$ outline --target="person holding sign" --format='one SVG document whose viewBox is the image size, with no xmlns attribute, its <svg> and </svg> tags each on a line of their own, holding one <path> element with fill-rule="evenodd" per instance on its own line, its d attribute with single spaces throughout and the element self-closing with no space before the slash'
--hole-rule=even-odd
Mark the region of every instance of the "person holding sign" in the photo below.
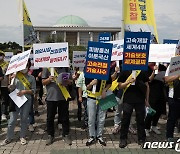
<svg viewBox="0 0 180 154">
<path fill-rule="evenodd" d="M 17 72 L 13 85 L 10 85 L 10 90 L 14 92 L 18 91 L 14 97 L 14 98 L 25 97 L 26 101 L 27 100 L 24 104 L 20 104 L 23 102 L 17 102 L 14 100 L 13 100 L 14 102 L 15 110 L 11 112 L 10 113 L 10 118 L 8 123 L 8 127 L 6 139 L 1 143 L 1 145 L 5 145 L 10 143 L 12 141 L 14 134 L 14 129 L 16 125 L 17 117 L 18 119 L 18 115 L 20 112 L 20 124 L 21 128 L 20 133 L 20 141 L 22 145 L 28 144 L 27 143 L 25 136 L 26 138 L 26 133 L 28 125 L 28 118 L 31 106 L 32 100 L 32 95 L 34 95 L 36 89 L 36 85 L 35 78 L 31 75 L 28 74 L 28 71 L 31 65 L 31 63 L 29 60 L 25 69 L 18 72 Z"/>
<path fill-rule="evenodd" d="M 156 111 L 154 115 L 150 114 L 147 114 L 145 121 L 145 128 L 146 136 L 149 137 L 150 135 L 150 131 L 152 131 L 155 133 L 160 135 L 161 133 L 157 128 L 157 126 L 159 119 L 162 114 L 166 109 L 165 107 L 166 105 L 165 87 L 164 78 L 165 73 L 166 69 L 167 68 L 163 65 L 159 64 L 159 69 L 155 64 L 155 67 L 153 63 L 149 63 L 148 71 L 149 79 L 150 79 L 149 86 L 150 88 L 149 101 L 151 108 Z M 155 71 L 158 70 L 158 74 L 156 76 Z"/>
<path fill-rule="evenodd" d="M 169 87 L 168 98 L 169 112 L 168 116 L 167 125 L 166 137 L 169 142 L 173 141 L 174 128 L 177 121 L 180 116 L 180 111 L 179 113 L 180 105 L 180 74 L 175 75 L 171 76 L 168 76 L 170 68 L 169 66 L 166 71 L 165 78 L 165 82 L 168 83 Z"/>
<path fill-rule="evenodd" d="M 54 68 L 54 76 L 52 76 L 50 72 L 51 70 L 48 68 L 43 68 L 42 75 L 42 82 L 44 86 L 45 84 L 47 91 L 47 95 L 46 99 L 47 105 L 47 128 L 48 138 L 46 142 L 46 145 L 49 145 L 53 143 L 54 141 L 54 134 L 55 132 L 54 127 L 54 123 L 55 115 L 57 112 L 57 107 L 58 109 L 58 115 L 61 119 L 63 132 L 62 131 L 63 140 L 69 145 L 73 144 L 72 143 L 72 142 L 69 135 L 69 109 L 69 103 L 68 101 L 71 97 L 69 93 L 70 92 L 68 89 L 71 84 L 72 86 L 72 81 L 73 83 L 72 77 L 68 68 Z"/>
<path fill-rule="evenodd" d="M 134 78 L 132 78 L 132 71 L 122 71 L 119 76 L 118 80 L 120 89 L 123 89 L 123 95 L 121 99 L 123 99 L 123 115 L 121 124 L 120 135 L 120 142 L 119 147 L 121 148 L 125 148 L 127 145 L 127 139 L 128 131 L 130 123 L 131 117 L 134 108 L 136 112 L 136 116 L 138 135 L 138 144 L 141 145 L 145 142 L 146 138 L 145 129 L 145 125 L 144 121 L 145 117 L 145 106 L 149 106 L 149 87 L 148 83 L 149 79 L 147 74 L 144 72 L 140 71 L 136 71 L 136 77 Z M 135 82 L 135 85 L 131 85 L 131 84 Z"/>
<path fill-rule="evenodd" d="M 97 103 L 98 98 L 104 98 L 106 97 L 106 93 L 107 91 L 111 86 L 112 81 L 111 76 L 109 76 L 109 80 L 106 81 L 104 80 L 91 79 L 85 78 L 85 82 L 87 87 L 87 91 L 88 95 L 87 102 L 88 120 L 89 134 L 90 137 L 86 143 L 86 146 L 90 146 L 91 144 L 95 143 L 96 139 L 98 140 L 100 144 L 106 146 L 106 144 L 102 136 L 103 135 L 104 123 L 105 123 L 106 111 L 101 110 L 101 109 Z M 96 90 L 95 94 L 92 92 L 93 86 L 94 85 L 96 85 Z M 97 129 L 96 130 L 95 125 L 97 125 Z"/>
</svg>

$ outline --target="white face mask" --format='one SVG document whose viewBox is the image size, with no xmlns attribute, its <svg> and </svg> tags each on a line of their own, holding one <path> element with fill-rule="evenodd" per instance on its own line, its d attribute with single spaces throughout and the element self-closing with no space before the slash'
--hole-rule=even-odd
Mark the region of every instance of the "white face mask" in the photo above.
<svg viewBox="0 0 180 154">
<path fill-rule="evenodd" d="M 23 69 L 25 70 L 21 70 L 22 73 L 25 74 L 28 72 L 28 68 Z"/>
<path fill-rule="evenodd" d="M 0 60 L 4 59 L 3 58 L 3 56 L 0 56 Z"/>
</svg>

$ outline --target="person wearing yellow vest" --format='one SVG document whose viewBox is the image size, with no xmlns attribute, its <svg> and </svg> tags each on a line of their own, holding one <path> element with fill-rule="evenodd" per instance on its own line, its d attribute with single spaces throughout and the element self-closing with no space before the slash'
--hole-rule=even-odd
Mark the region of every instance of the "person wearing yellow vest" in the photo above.
<svg viewBox="0 0 180 154">
<path fill-rule="evenodd" d="M 124 90 L 123 95 L 123 115 L 121 123 L 120 136 L 120 142 L 119 147 L 121 148 L 125 148 L 127 145 L 127 141 L 128 131 L 130 123 L 131 117 L 133 110 L 135 108 L 137 125 L 138 135 L 138 144 L 142 146 L 143 146 L 144 143 L 146 139 L 145 129 L 145 125 L 144 121 L 145 117 L 145 106 L 149 106 L 149 87 L 148 83 L 149 79 L 147 73 L 145 72 L 140 71 L 136 71 L 136 78 L 132 78 L 132 71 L 122 71 L 119 76 L 118 80 L 119 84 L 119 88 Z M 131 84 L 135 82 L 135 86 Z"/>
<path fill-rule="evenodd" d="M 169 87 L 168 98 L 169 111 L 168 115 L 167 126 L 166 135 L 167 141 L 171 142 L 175 141 L 173 140 L 174 136 L 174 131 L 175 125 L 178 119 L 179 117 L 180 119 L 180 74 L 172 76 L 168 76 L 169 70 L 169 66 L 166 71 L 165 78 L 165 82 L 168 83 Z"/>
<path fill-rule="evenodd" d="M 29 60 L 28 63 L 25 69 L 21 71 L 17 72 L 13 85 L 9 85 L 10 91 L 14 91 L 12 90 L 17 89 L 20 91 L 17 94 L 17 98 L 18 96 L 20 97 L 24 95 L 27 99 L 27 100 L 19 109 L 15 104 L 14 102 L 10 102 L 14 104 L 15 110 L 10 112 L 10 118 L 8 122 L 8 126 L 6 139 L 1 143 L 1 147 L 3 145 L 9 144 L 12 140 L 14 136 L 14 131 L 16 124 L 18 116 L 19 113 L 20 115 L 20 141 L 22 145 L 28 144 L 27 143 L 26 138 L 26 134 L 28 126 L 28 118 L 31 106 L 32 101 L 32 97 L 34 94 L 36 89 L 36 85 L 35 78 L 31 75 L 28 74 L 28 71 L 31 65 L 31 63 Z"/>
<path fill-rule="evenodd" d="M 105 98 L 107 90 L 111 87 L 112 81 L 111 76 L 109 76 L 109 78 L 107 81 L 103 80 L 91 79 L 85 78 L 85 83 L 87 87 L 87 95 L 88 93 L 87 102 L 88 120 L 89 134 L 89 138 L 87 142 L 86 141 L 86 146 L 89 146 L 94 143 L 97 139 L 101 145 L 106 146 L 106 142 L 104 140 L 102 136 L 103 135 L 104 123 L 105 123 L 106 111 L 101 110 L 101 109 L 98 104 L 98 101 L 96 101 L 100 98 Z M 95 94 L 92 92 L 93 86 L 94 85 L 96 85 L 96 90 Z M 97 125 L 97 129 L 96 127 Z"/>
<path fill-rule="evenodd" d="M 8 86 L 9 80 L 9 76 L 4 75 L 4 79 L 1 82 L 1 89 L 0 87 L 2 98 L 1 96 L 2 102 L 2 121 L 6 121 L 7 119 L 7 117 L 9 113 L 8 109 L 9 105 L 9 95 Z M 5 61 L 4 60 L 5 54 L 1 49 L 0 51 L 0 65 L 3 71 L 3 74 L 5 74 L 9 63 Z"/>
<path fill-rule="evenodd" d="M 58 116 L 60 116 L 62 125 L 62 132 L 63 140 L 69 145 L 73 144 L 72 143 L 69 133 L 70 128 L 69 116 L 69 103 L 68 98 L 70 98 L 69 89 L 68 91 L 69 86 L 73 84 L 72 76 L 70 72 L 69 68 L 54 68 L 55 76 L 51 76 L 50 69 L 46 68 L 43 68 L 42 75 L 42 82 L 44 86 L 45 84 L 47 91 L 47 95 L 46 99 L 47 107 L 47 129 L 48 137 L 46 141 L 46 145 L 49 145 L 53 143 L 54 141 L 54 136 L 55 132 L 54 125 L 55 116 L 57 112 L 57 107 L 58 109 Z M 66 74 L 68 73 L 70 74 L 68 79 L 64 80 L 62 77 L 66 72 Z M 61 76 L 62 83 L 58 82 L 57 80 L 58 76 Z"/>
</svg>

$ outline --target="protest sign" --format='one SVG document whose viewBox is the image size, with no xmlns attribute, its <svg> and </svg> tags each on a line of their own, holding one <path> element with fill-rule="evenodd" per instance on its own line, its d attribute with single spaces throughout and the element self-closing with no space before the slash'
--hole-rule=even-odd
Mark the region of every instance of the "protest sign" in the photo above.
<svg viewBox="0 0 180 154">
<path fill-rule="evenodd" d="M 68 43 L 45 43 L 43 44 L 33 44 L 34 58 L 34 66 L 37 67 L 69 67 L 69 60 L 68 47 Z"/>
<path fill-rule="evenodd" d="M 19 96 L 17 96 L 17 94 L 19 91 L 20 90 L 16 89 L 8 95 L 10 96 L 10 97 L 13 101 L 18 107 L 19 108 L 25 103 L 27 102 L 27 97 L 26 99 L 25 95 Z"/>
<path fill-rule="evenodd" d="M 9 64 L 8 67 L 7 71 L 5 75 L 11 74 L 12 73 L 17 72 L 26 68 L 27 63 L 30 55 L 31 50 L 27 50 L 29 51 L 26 51 L 17 55 L 14 55 L 11 59 Z"/>
<path fill-rule="evenodd" d="M 163 44 L 178 44 L 178 41 L 180 40 L 176 40 L 164 39 L 163 42 Z"/>
<path fill-rule="evenodd" d="M 99 42 L 104 43 L 102 42 L 107 42 L 111 40 L 111 33 L 99 33 Z"/>
<path fill-rule="evenodd" d="M 10 61 L 13 55 L 13 52 L 5 52 L 5 56 L 4 60 L 8 62 Z"/>
<path fill-rule="evenodd" d="M 113 45 L 112 52 L 111 61 L 118 61 L 123 59 L 123 51 L 124 43 L 124 39 L 120 40 L 118 40 L 107 42 L 104 43 L 112 43 Z"/>
<path fill-rule="evenodd" d="M 149 62 L 165 62 L 170 63 L 171 57 L 174 57 L 175 55 L 176 48 L 176 44 L 152 44 L 150 45 L 149 58 Z"/>
<path fill-rule="evenodd" d="M 150 36 L 150 32 L 125 32 L 124 46 L 123 59 L 123 70 L 147 70 L 148 68 L 148 60 L 149 54 Z"/>
<path fill-rule="evenodd" d="M 172 57 L 171 60 L 169 68 L 169 72 L 168 76 L 179 75 L 180 73 L 180 56 L 176 56 L 178 57 Z"/>
<path fill-rule="evenodd" d="M 88 78 L 103 80 L 108 80 L 109 77 L 110 67 L 111 60 L 112 48 L 113 45 L 108 43 L 90 42 L 89 40 L 88 45 L 86 61 L 85 72 L 85 77 Z"/>
<path fill-rule="evenodd" d="M 73 62 L 72 63 L 73 67 L 80 67 L 81 68 L 85 66 L 86 60 L 86 56 L 87 52 L 85 51 L 73 51 Z"/>
</svg>

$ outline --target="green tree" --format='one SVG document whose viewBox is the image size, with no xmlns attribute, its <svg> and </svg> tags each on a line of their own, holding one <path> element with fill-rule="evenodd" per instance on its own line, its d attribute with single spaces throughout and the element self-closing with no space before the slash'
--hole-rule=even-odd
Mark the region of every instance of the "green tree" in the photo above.
<svg viewBox="0 0 180 154">
<path fill-rule="evenodd" d="M 9 41 L 10 42 L 0 43 L 0 50 L 1 50 L 5 52 L 11 52 L 16 53 L 18 49 L 19 50 L 22 50 L 22 45 L 21 47 L 18 43 Z"/>
</svg>

